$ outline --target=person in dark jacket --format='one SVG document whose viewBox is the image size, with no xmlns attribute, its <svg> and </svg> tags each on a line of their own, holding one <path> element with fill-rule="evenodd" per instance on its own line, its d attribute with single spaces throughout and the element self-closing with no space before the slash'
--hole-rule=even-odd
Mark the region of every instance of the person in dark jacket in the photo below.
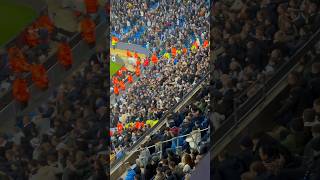
<svg viewBox="0 0 320 180">
<path fill-rule="evenodd" d="M 253 144 L 251 138 L 247 136 L 244 136 L 240 141 L 240 148 L 241 150 L 237 156 L 242 163 L 244 167 L 244 170 L 247 171 L 249 170 L 250 165 L 254 159 L 253 151 L 252 150 Z"/>
<path fill-rule="evenodd" d="M 291 118 L 299 117 L 300 115 L 307 106 L 310 105 L 311 101 L 311 97 L 308 95 L 310 94 L 308 89 L 304 86 L 304 82 L 302 78 L 300 77 L 300 73 L 296 72 L 291 72 L 288 77 L 289 91 L 289 97 L 283 101 L 281 108 L 280 108 L 276 114 L 277 122 L 281 124 L 281 125 L 288 126 L 289 122 L 293 119 Z"/>
<path fill-rule="evenodd" d="M 231 156 L 225 151 L 218 156 L 219 163 L 217 166 L 216 172 L 215 173 L 213 179 L 220 180 L 240 180 L 240 176 L 243 171 L 243 168 L 240 161 L 235 157 Z"/>
</svg>

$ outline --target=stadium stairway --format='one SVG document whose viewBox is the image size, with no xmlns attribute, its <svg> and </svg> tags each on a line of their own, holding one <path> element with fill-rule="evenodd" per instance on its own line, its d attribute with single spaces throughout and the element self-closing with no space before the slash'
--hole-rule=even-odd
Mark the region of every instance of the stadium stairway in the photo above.
<svg viewBox="0 0 320 180">
<path fill-rule="evenodd" d="M 40 91 L 31 83 L 29 87 L 31 97 L 28 105 L 25 109 L 21 110 L 19 103 L 13 100 L 11 95 L 11 91 L 5 96 L 1 97 L 0 102 L 5 104 L 1 107 L 0 114 L 0 122 L 1 120 L 0 132 L 5 133 L 11 132 L 14 125 L 16 116 L 27 114 L 49 97 L 49 96 L 58 85 L 62 83 L 65 78 L 71 74 L 84 62 L 89 60 L 90 56 L 94 53 L 96 48 L 90 49 L 89 48 L 86 43 L 82 41 L 80 33 L 77 33 L 70 42 L 74 58 L 74 62 L 72 68 L 66 72 L 57 62 L 55 55 L 51 56 L 44 65 L 48 69 L 47 73 L 49 78 L 49 88 L 45 91 Z M 98 23 L 96 30 L 97 37 L 102 37 L 97 39 L 97 45 L 105 45 L 106 41 L 105 40 L 105 32 L 108 28 L 107 24 L 102 23 Z M 30 76 L 26 79 L 31 82 L 31 78 Z"/>
<path fill-rule="evenodd" d="M 260 89 L 257 93 L 238 108 L 234 112 L 225 122 L 223 125 L 212 134 L 211 142 L 212 146 L 210 151 L 211 153 L 211 162 L 215 162 L 217 156 L 224 150 L 238 149 L 233 147 L 242 135 L 251 135 L 250 134 L 260 130 L 265 130 L 271 128 L 274 124 L 270 123 L 270 115 L 274 114 L 275 108 L 274 104 L 279 102 L 275 101 L 275 97 L 281 97 L 284 91 L 288 85 L 287 81 L 287 77 L 290 72 L 299 68 L 299 61 L 301 57 L 302 57 L 311 51 L 320 40 L 320 27 L 309 39 L 284 65 L 280 67 L 279 71 L 269 80 L 265 82 L 264 87 Z M 313 59 L 312 58 L 308 64 L 312 63 Z M 265 129 L 260 129 L 263 127 Z"/>
</svg>

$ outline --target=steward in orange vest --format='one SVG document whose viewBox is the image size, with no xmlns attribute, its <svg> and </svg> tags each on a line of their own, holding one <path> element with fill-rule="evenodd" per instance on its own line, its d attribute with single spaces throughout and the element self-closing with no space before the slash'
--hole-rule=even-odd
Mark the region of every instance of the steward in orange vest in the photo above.
<svg viewBox="0 0 320 180">
<path fill-rule="evenodd" d="M 24 56 L 20 56 L 19 54 L 12 54 L 14 55 L 9 55 L 9 65 L 11 69 L 14 73 L 19 73 L 28 72 L 30 68 L 30 64 L 29 64 Z"/>
<path fill-rule="evenodd" d="M 135 72 L 137 77 L 139 77 L 141 73 L 140 69 L 141 68 L 137 66 Z"/>
<path fill-rule="evenodd" d="M 30 96 L 26 80 L 24 79 L 17 78 L 15 81 L 14 79 L 12 91 L 14 99 L 23 104 L 27 104 L 29 100 Z"/>
<path fill-rule="evenodd" d="M 62 39 L 62 40 L 58 46 L 57 55 L 58 62 L 63 65 L 66 70 L 70 69 L 72 66 L 73 61 L 72 52 L 71 48 L 66 40 L 67 39 Z"/>
<path fill-rule="evenodd" d="M 38 45 L 39 43 L 39 37 L 38 32 L 33 24 L 32 26 L 28 27 L 25 35 L 25 38 L 28 46 L 32 48 Z"/>
<path fill-rule="evenodd" d="M 183 48 L 182 50 L 184 55 L 188 54 L 187 53 L 187 48 Z"/>
<path fill-rule="evenodd" d="M 120 88 L 123 92 L 125 89 L 125 83 L 121 80 L 119 83 Z"/>
<path fill-rule="evenodd" d="M 85 0 L 84 3 L 85 1 L 86 10 L 87 14 L 92 14 L 97 13 L 98 9 L 98 0 Z"/>
<path fill-rule="evenodd" d="M 40 89 L 44 90 L 48 88 L 48 79 L 47 72 L 45 68 L 42 64 L 33 64 L 30 69 L 32 76 L 32 80 L 36 86 L 37 87 Z"/>
<path fill-rule="evenodd" d="M 28 72 L 30 67 L 30 65 L 27 61 L 24 55 L 20 49 L 16 47 L 12 47 L 8 49 L 9 67 L 10 65 L 11 70 L 15 73 L 19 73 Z"/>
<path fill-rule="evenodd" d="M 139 54 L 138 56 L 137 52 L 134 53 L 134 58 L 137 59 L 139 59 Z"/>
<path fill-rule="evenodd" d="M 139 57 L 138 57 L 136 61 L 136 66 L 140 67 L 141 63 L 141 61 Z"/>
<path fill-rule="evenodd" d="M 113 79 L 113 84 L 116 85 L 120 82 L 119 81 L 118 78 L 114 76 Z"/>
<path fill-rule="evenodd" d="M 44 28 L 48 30 L 49 34 L 52 34 L 54 31 L 55 27 L 53 22 L 48 15 L 47 11 L 44 11 L 37 21 L 37 26 L 40 28 Z"/>
<path fill-rule="evenodd" d="M 129 74 L 128 77 L 128 81 L 130 84 L 133 83 L 133 78 L 131 74 Z"/>
<path fill-rule="evenodd" d="M 82 20 L 80 23 L 81 27 L 81 31 L 83 39 L 90 47 L 91 48 L 93 48 L 95 46 L 96 38 L 96 32 L 95 34 L 96 29 L 96 25 L 94 21 L 89 17 L 91 16 L 86 15 Z"/>
<path fill-rule="evenodd" d="M 127 51 L 127 57 L 132 57 L 132 55 L 130 51 L 128 49 Z"/>
<path fill-rule="evenodd" d="M 114 85 L 114 93 L 115 95 L 119 95 L 119 89 L 118 85 Z"/>
<path fill-rule="evenodd" d="M 153 63 L 153 64 L 157 64 L 158 60 L 158 58 L 155 53 L 154 53 L 151 58 L 151 59 Z"/>
<path fill-rule="evenodd" d="M 119 122 L 117 125 L 117 130 L 119 134 L 122 134 L 123 128 L 123 124 Z"/>
<path fill-rule="evenodd" d="M 209 44 L 209 41 L 207 40 L 205 40 L 203 44 L 203 48 L 207 48 Z"/>
<path fill-rule="evenodd" d="M 175 47 L 174 46 L 171 50 L 171 53 L 173 57 L 175 57 L 177 53 L 177 51 Z"/>
</svg>

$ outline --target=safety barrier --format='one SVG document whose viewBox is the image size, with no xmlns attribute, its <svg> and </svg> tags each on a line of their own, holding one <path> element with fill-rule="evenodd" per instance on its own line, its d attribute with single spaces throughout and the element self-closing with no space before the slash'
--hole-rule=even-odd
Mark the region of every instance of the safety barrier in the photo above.
<svg viewBox="0 0 320 180">
<path fill-rule="evenodd" d="M 200 132 L 200 133 L 204 131 L 210 130 L 210 127 L 207 128 L 195 130 L 188 134 L 182 135 L 169 139 L 170 140 L 161 141 L 153 145 L 149 146 L 146 147 L 141 149 L 141 148 L 136 149 L 135 151 L 140 151 L 154 147 L 160 147 L 160 153 L 161 152 L 163 152 L 163 147 L 161 146 L 165 143 L 171 142 L 172 141 L 177 140 L 177 148 L 181 147 L 183 146 L 179 146 L 179 138 L 188 137 L 186 136 L 191 136 L 192 140 L 194 141 L 192 134 L 193 135 L 195 133 Z M 159 145 L 160 143 L 160 146 Z"/>
<path fill-rule="evenodd" d="M 157 151 L 150 156 L 159 156 L 160 159 L 162 159 L 163 151 L 167 151 L 165 150 L 167 149 L 163 150 L 163 144 L 176 141 L 177 146 L 176 147 L 174 150 L 176 151 L 176 154 L 181 155 L 182 153 L 181 148 L 182 150 L 182 146 L 183 145 L 179 144 L 179 139 L 187 137 L 190 137 L 194 143 L 195 142 L 197 141 L 193 138 L 193 135 L 197 133 L 201 133 L 205 131 L 209 131 L 210 134 L 210 127 L 207 128 L 195 130 L 188 134 L 182 135 L 169 139 L 170 140 L 161 141 L 153 145 L 142 148 L 139 148 L 133 151 L 132 153 L 137 153 L 142 151 L 148 149 L 155 147 L 156 150 Z M 143 157 L 139 157 L 140 161 L 144 166 L 145 169 L 147 164 L 148 163 L 143 163 L 147 161 L 148 160 L 144 161 L 145 160 Z M 196 144 L 197 151 L 198 149 L 199 151 L 200 144 Z M 126 165 L 129 163 L 127 162 L 123 163 Z M 111 179 L 113 179 L 112 177 Z"/>
</svg>

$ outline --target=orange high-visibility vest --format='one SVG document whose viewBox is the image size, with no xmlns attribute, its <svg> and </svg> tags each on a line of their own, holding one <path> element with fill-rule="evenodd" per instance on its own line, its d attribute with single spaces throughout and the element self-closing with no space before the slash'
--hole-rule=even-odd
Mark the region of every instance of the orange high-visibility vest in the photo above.
<svg viewBox="0 0 320 180">
<path fill-rule="evenodd" d="M 30 68 L 30 64 L 27 61 L 24 55 L 21 55 L 17 54 L 15 55 L 9 55 L 9 65 L 13 72 L 16 73 L 28 72 Z"/>
<path fill-rule="evenodd" d="M 118 78 L 114 76 L 113 79 L 113 84 L 116 85 L 119 83 Z"/>
<path fill-rule="evenodd" d="M 135 123 L 135 127 L 136 129 L 140 129 L 140 122 L 138 121 L 136 122 Z"/>
<path fill-rule="evenodd" d="M 136 72 L 135 70 L 136 76 L 138 76 L 139 77 L 141 72 L 140 69 L 140 67 L 136 67 Z"/>
<path fill-rule="evenodd" d="M 123 92 L 125 89 L 125 83 L 121 80 L 119 83 L 120 88 Z"/>
<path fill-rule="evenodd" d="M 122 76 L 122 70 L 120 68 L 117 72 L 117 74 L 119 77 Z"/>
<path fill-rule="evenodd" d="M 183 50 L 182 50 L 184 54 L 187 54 L 187 48 L 183 48 Z"/>
<path fill-rule="evenodd" d="M 119 134 L 122 134 L 123 128 L 123 127 L 122 123 L 118 123 L 117 125 L 117 129 Z"/>
<path fill-rule="evenodd" d="M 127 51 L 127 57 L 132 57 L 132 55 L 130 51 L 128 49 Z"/>
<path fill-rule="evenodd" d="M 128 82 L 131 83 L 133 82 L 133 78 L 131 74 L 129 74 L 128 77 Z"/>
<path fill-rule="evenodd" d="M 153 54 L 151 59 L 153 63 L 153 64 L 157 64 L 158 60 L 158 56 L 157 58 L 156 54 Z"/>
<path fill-rule="evenodd" d="M 136 66 L 140 66 L 141 64 L 141 60 L 138 58 L 136 61 Z"/>
<path fill-rule="evenodd" d="M 48 15 L 44 15 L 40 17 L 39 18 L 37 22 L 38 26 L 42 28 L 46 28 L 50 34 L 51 33 L 52 33 L 54 29 L 54 24 Z"/>
<path fill-rule="evenodd" d="M 19 102 L 23 103 L 27 103 L 30 97 L 30 96 L 26 80 L 25 79 L 21 79 L 20 78 L 16 79 L 13 83 L 12 90 L 13 90 L 12 94 L 13 92 L 13 97 Z"/>
<path fill-rule="evenodd" d="M 47 72 L 45 68 L 42 64 L 39 64 L 35 65 L 31 65 L 30 71 L 31 71 L 32 76 L 32 80 L 38 88 L 43 89 L 47 88 L 48 86 L 48 81 L 49 81 L 48 79 Z"/>
<path fill-rule="evenodd" d="M 84 40 L 85 41 L 89 44 L 91 43 L 95 43 L 96 39 L 95 31 L 96 27 L 95 23 L 92 19 L 88 18 L 84 18 L 81 22 L 81 28 L 82 36 Z"/>
<path fill-rule="evenodd" d="M 139 56 L 135 51 L 134 56 L 134 58 L 137 59 L 139 58 Z"/>
<path fill-rule="evenodd" d="M 140 123 L 140 127 L 143 128 L 145 124 L 144 123 L 142 120 Z"/>
<path fill-rule="evenodd" d="M 115 85 L 114 88 L 114 93 L 115 95 L 119 95 L 119 89 L 117 85 Z"/>
<path fill-rule="evenodd" d="M 122 66 L 121 69 L 121 71 L 126 72 L 127 70 L 128 69 L 124 66 Z"/>
<path fill-rule="evenodd" d="M 175 57 L 177 52 L 176 48 L 174 46 L 171 50 L 171 53 L 173 57 Z"/>
<path fill-rule="evenodd" d="M 39 42 L 38 35 L 36 31 L 31 27 L 29 28 L 28 28 L 26 33 L 25 36 L 26 34 L 25 38 L 28 46 L 33 47 L 37 46 Z"/>
<path fill-rule="evenodd" d="M 11 46 L 8 50 L 8 57 L 10 58 L 16 56 L 20 57 L 24 57 L 23 53 L 18 47 L 14 46 L 12 48 Z"/>
<path fill-rule="evenodd" d="M 72 52 L 71 48 L 68 43 L 60 43 L 58 46 L 57 54 L 57 58 L 58 62 L 64 66 L 64 67 L 68 67 L 68 66 L 72 65 L 73 61 Z"/>
<path fill-rule="evenodd" d="M 205 48 L 208 47 L 209 43 L 208 39 L 207 41 L 206 39 L 203 44 L 204 49 Z"/>
<path fill-rule="evenodd" d="M 85 0 L 86 10 L 86 11 L 88 14 L 95 13 L 97 12 L 98 8 L 98 0 Z"/>
</svg>

